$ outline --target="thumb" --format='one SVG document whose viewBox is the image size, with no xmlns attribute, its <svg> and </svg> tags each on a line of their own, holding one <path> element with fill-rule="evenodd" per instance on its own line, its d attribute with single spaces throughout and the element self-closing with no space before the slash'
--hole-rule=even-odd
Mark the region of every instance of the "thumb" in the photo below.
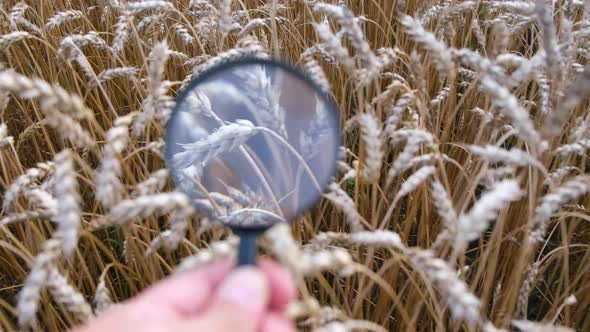
<svg viewBox="0 0 590 332">
<path fill-rule="evenodd" d="M 191 326 L 193 331 L 198 329 L 214 331 L 234 331 L 255 332 L 261 324 L 269 305 L 270 295 L 270 286 L 268 280 L 262 272 L 253 267 L 246 267 L 238 269 L 227 277 L 218 287 L 214 293 L 209 309 L 191 322 L 186 322 Z"/>
</svg>

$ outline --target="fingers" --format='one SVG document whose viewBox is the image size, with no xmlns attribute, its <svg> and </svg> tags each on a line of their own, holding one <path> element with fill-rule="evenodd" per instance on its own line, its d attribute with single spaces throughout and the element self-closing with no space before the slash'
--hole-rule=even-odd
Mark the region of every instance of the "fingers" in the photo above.
<svg viewBox="0 0 590 332">
<path fill-rule="evenodd" d="M 184 332 L 207 331 L 230 332 L 238 331 L 243 332 L 295 332 L 296 330 L 293 322 L 287 318 L 277 313 L 271 313 L 266 315 L 262 320 L 259 327 L 253 331 L 246 320 L 239 320 L 229 315 L 225 315 L 220 312 L 214 314 L 205 316 L 197 320 L 191 320 L 177 321 L 166 325 L 166 331 Z M 162 331 L 157 328 L 156 331 Z"/>
<path fill-rule="evenodd" d="M 212 294 L 219 283 L 231 272 L 233 267 L 231 261 L 230 260 L 213 263 L 200 269 L 169 277 L 152 287 L 143 292 L 139 296 L 128 303 L 131 307 L 135 307 L 142 312 L 142 315 L 150 314 L 154 318 L 161 317 L 167 319 L 174 317 L 188 318 L 204 310 L 208 303 Z"/>
<path fill-rule="evenodd" d="M 146 319 L 153 321 L 167 321 L 178 327 L 177 331 L 199 330 L 224 331 L 268 331 L 287 332 L 294 331 L 291 322 L 281 314 L 296 295 L 296 288 L 288 272 L 278 264 L 268 260 L 261 260 L 256 267 L 248 267 L 236 269 L 230 261 L 217 262 L 197 270 L 170 277 L 145 291 L 136 298 L 124 304 L 127 319 L 138 323 Z"/>
<path fill-rule="evenodd" d="M 295 332 L 294 323 L 288 318 L 281 314 L 272 312 L 267 314 L 262 323 L 258 331 L 261 332 Z"/>
<path fill-rule="evenodd" d="M 279 312 L 284 311 L 289 303 L 295 299 L 297 290 L 289 272 L 282 266 L 270 260 L 265 259 L 258 262 L 258 266 L 264 273 L 267 277 L 270 284 L 270 289 L 271 297 L 269 306 L 271 310 Z"/>
<path fill-rule="evenodd" d="M 197 318 L 186 322 L 186 328 L 193 330 L 228 331 L 236 331 L 253 332 L 258 331 L 258 327 L 262 324 L 263 318 L 267 313 L 270 297 L 270 284 L 267 277 L 260 270 L 253 267 L 244 267 L 236 270 L 225 279 L 218 287 L 213 296 L 209 309 Z"/>
</svg>

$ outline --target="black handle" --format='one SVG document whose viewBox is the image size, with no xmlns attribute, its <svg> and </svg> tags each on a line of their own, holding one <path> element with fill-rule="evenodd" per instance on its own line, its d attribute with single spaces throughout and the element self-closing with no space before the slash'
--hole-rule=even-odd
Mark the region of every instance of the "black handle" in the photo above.
<svg viewBox="0 0 590 332">
<path fill-rule="evenodd" d="M 238 233 L 240 239 L 239 246 L 238 259 L 237 266 L 250 265 L 255 265 L 257 252 L 256 241 L 259 232 L 243 231 Z"/>
</svg>

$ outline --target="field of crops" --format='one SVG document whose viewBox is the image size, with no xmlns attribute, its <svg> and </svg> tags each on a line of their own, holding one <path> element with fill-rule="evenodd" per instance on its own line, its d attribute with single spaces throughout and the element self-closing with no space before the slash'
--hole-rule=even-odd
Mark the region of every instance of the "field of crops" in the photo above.
<svg viewBox="0 0 590 332">
<path fill-rule="evenodd" d="M 583 0 L 460 1 L 432 0 L 188 0 L 163 1 L 85 0 L 22 1 L 0 0 L 0 331 L 26 330 L 59 331 L 96 318 L 112 304 L 126 300 L 163 277 L 236 256 L 237 237 L 223 226 L 224 215 L 203 216 L 186 195 L 176 191 L 164 162 L 164 129 L 178 93 L 191 78 L 219 63 L 244 57 L 279 58 L 297 65 L 334 98 L 341 116 L 342 138 L 338 173 L 317 205 L 289 225 L 276 225 L 258 241 L 259 251 L 286 266 L 299 285 L 300 298 L 287 311 L 302 331 L 590 331 L 590 120 L 590 4 Z M 242 200 L 230 196 L 222 198 L 226 214 Z"/>
</svg>

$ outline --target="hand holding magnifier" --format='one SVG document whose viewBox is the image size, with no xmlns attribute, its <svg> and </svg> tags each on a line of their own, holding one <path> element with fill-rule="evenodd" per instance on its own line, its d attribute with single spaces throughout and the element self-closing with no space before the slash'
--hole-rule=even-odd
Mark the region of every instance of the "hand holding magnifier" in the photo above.
<svg viewBox="0 0 590 332">
<path fill-rule="evenodd" d="M 338 113 L 334 103 L 313 81 L 294 67 L 278 61 L 249 58 L 220 64 L 199 75 L 180 93 L 166 128 L 166 163 L 177 189 L 187 194 L 201 214 L 229 226 L 240 236 L 238 265 L 255 264 L 257 235 L 276 223 L 290 221 L 302 213 L 320 199 L 323 191 L 335 174 L 340 134 Z"/>
</svg>

